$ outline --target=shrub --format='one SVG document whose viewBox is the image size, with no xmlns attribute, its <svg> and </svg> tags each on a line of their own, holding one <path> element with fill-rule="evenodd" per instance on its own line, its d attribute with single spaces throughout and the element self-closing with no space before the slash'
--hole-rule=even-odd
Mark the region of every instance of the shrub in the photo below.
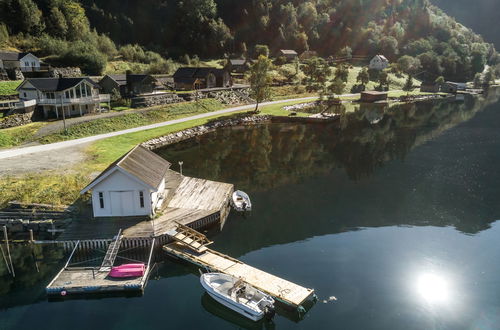
<svg viewBox="0 0 500 330">
<path fill-rule="evenodd" d="M 9 36 L 7 28 L 4 24 L 0 24 L 0 45 L 2 45 L 6 44 L 9 40 Z"/>
<path fill-rule="evenodd" d="M 256 46 L 255 44 L 254 52 L 255 58 L 257 58 L 262 55 L 266 57 L 269 57 L 269 47 L 266 45 L 261 45 L 257 44 Z"/>
<path fill-rule="evenodd" d="M 129 44 L 124 46 L 123 46 L 119 49 L 119 53 L 123 58 L 124 60 L 132 62 L 144 62 L 146 56 L 144 50 L 140 46 L 136 44 L 134 45 Z"/>
<path fill-rule="evenodd" d="M 99 52 L 96 48 L 92 46 L 79 41 L 80 42 L 74 42 L 72 46 L 66 53 L 59 57 L 59 61 L 64 65 L 71 66 L 79 66 L 83 72 L 89 75 L 100 75 L 104 70 L 106 66 L 107 62 L 106 56 Z"/>
</svg>

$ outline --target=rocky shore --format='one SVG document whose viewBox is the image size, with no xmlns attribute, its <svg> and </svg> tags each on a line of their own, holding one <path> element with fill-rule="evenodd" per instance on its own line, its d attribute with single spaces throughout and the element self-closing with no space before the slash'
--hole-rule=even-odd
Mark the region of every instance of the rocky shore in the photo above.
<svg viewBox="0 0 500 330">
<path fill-rule="evenodd" d="M 206 124 L 198 126 L 174 133 L 169 134 L 164 136 L 152 139 L 141 144 L 142 146 L 151 150 L 157 149 L 175 143 L 208 133 L 214 131 L 219 128 L 234 126 L 249 125 L 253 125 L 265 122 L 269 122 L 271 120 L 271 116 L 266 115 L 262 116 L 257 116 L 248 115 L 240 117 L 210 122 Z"/>
</svg>

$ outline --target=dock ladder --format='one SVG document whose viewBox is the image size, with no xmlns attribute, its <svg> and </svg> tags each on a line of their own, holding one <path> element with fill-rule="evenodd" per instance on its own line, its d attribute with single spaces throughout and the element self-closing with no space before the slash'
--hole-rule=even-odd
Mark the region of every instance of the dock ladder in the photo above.
<svg viewBox="0 0 500 330">
<path fill-rule="evenodd" d="M 106 254 L 100 267 L 99 272 L 106 272 L 110 271 L 118 254 L 121 244 L 123 236 L 121 233 L 122 230 L 120 229 L 116 238 L 113 242 L 111 242 L 107 250 Z"/>
<path fill-rule="evenodd" d="M 206 236 L 193 229 L 178 222 L 176 222 L 177 228 L 168 232 L 168 234 L 176 241 L 184 245 L 197 252 L 201 253 L 207 250 L 206 246 L 212 244 L 214 241 L 209 240 Z"/>
</svg>

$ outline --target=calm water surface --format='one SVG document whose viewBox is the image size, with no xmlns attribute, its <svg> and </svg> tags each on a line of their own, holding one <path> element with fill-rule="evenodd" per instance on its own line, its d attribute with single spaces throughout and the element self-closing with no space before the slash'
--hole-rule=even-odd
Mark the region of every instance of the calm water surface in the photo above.
<svg viewBox="0 0 500 330">
<path fill-rule="evenodd" d="M 199 284 L 196 268 L 166 260 L 155 270 L 143 298 L 114 298 L 47 302 L 43 290 L 63 261 L 63 252 L 49 248 L 37 252 L 41 272 L 35 272 L 33 258 L 26 249 L 14 248 L 19 277 L 13 281 L 0 266 L 0 329 L 237 329 L 241 328 L 304 329 L 500 329 L 500 190 L 500 104 L 496 95 L 490 95 L 487 100 L 467 99 L 465 103 L 431 103 L 375 109 L 361 109 L 338 124 L 275 124 L 227 129 L 158 151 L 174 164 L 183 160 L 185 174 L 233 183 L 250 194 L 255 207 L 251 215 L 245 218 L 232 213 L 222 232 L 214 234 L 214 248 L 270 272 L 315 289 L 320 299 L 301 320 L 294 315 L 281 311 L 272 324 L 253 324 L 226 310 L 206 296 Z"/>
</svg>

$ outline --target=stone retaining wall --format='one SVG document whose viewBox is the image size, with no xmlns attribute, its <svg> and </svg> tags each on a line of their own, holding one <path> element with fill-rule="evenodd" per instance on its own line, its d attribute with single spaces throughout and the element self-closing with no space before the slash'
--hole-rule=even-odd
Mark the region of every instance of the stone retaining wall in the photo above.
<svg viewBox="0 0 500 330">
<path fill-rule="evenodd" d="M 81 77 L 82 75 L 81 69 L 78 67 L 55 67 L 57 68 L 52 68 L 49 72 L 49 76 L 57 78 L 57 77 L 68 78 Z"/>
<path fill-rule="evenodd" d="M 131 107 L 135 108 L 144 107 L 149 107 L 168 104 L 183 102 L 185 100 L 172 92 L 167 94 L 163 94 L 137 97 L 131 100 Z"/>
<path fill-rule="evenodd" d="M 151 150 L 157 149 L 175 143 L 208 133 L 214 131 L 219 128 L 225 127 L 245 125 L 252 125 L 264 122 L 268 122 L 271 120 L 271 116 L 254 116 L 249 115 L 237 118 L 233 118 L 225 120 L 216 121 L 184 130 L 157 138 L 152 139 L 141 144 L 142 146 Z"/>
<path fill-rule="evenodd" d="M 15 127 L 28 124 L 32 122 L 34 118 L 33 117 L 35 116 L 34 112 L 30 112 L 26 113 L 22 113 L 18 114 L 10 115 L 1 120 L 0 121 L 0 129 Z"/>
</svg>

